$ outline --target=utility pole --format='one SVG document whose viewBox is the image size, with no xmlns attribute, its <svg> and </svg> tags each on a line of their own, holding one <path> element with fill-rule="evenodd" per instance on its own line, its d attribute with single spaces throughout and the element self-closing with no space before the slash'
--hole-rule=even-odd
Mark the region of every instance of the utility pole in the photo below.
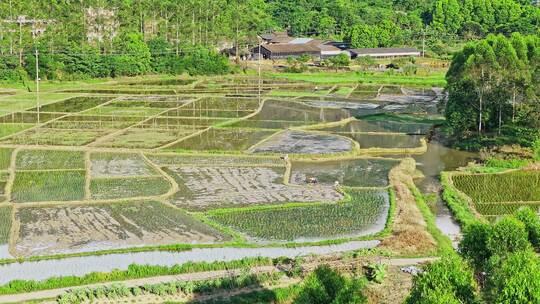
<svg viewBox="0 0 540 304">
<path fill-rule="evenodd" d="M 425 48 L 426 36 L 425 27 L 422 31 L 423 35 L 422 42 L 422 56 L 424 59 L 425 55 Z"/>
<path fill-rule="evenodd" d="M 39 80 L 40 82 L 39 75 L 39 52 L 37 48 L 36 48 L 35 52 L 36 72 L 36 92 L 37 112 L 37 120 L 38 126 L 40 123 L 40 107 L 39 88 Z"/>
</svg>

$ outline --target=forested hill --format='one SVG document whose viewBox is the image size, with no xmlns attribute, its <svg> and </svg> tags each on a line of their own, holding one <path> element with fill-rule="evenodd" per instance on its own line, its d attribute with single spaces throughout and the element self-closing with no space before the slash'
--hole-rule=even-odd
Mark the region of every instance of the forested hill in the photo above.
<svg viewBox="0 0 540 304">
<path fill-rule="evenodd" d="M 353 47 L 378 47 L 408 45 L 420 46 L 424 40 L 429 55 L 448 55 L 457 42 L 487 37 L 488 33 L 501 33 L 508 36 L 512 32 L 536 35 L 540 34 L 540 7 L 531 4 L 531 0 L 393 0 L 284 0 L 41 0 L 7 0 L 0 3 L 0 80 L 18 79 L 23 74 L 33 75 L 33 58 L 36 48 L 43 55 L 40 64 L 44 70 L 43 77 L 50 79 L 75 75 L 79 77 L 95 77 L 142 74 L 149 70 L 160 72 L 181 72 L 192 67 L 208 67 L 210 71 L 194 71 L 202 73 L 222 72 L 225 68 L 219 60 L 215 67 L 199 63 L 218 60 L 209 50 L 237 46 L 240 50 L 257 43 L 257 35 L 272 30 L 286 30 L 292 35 L 349 41 Z M 195 53 L 195 59 L 180 63 L 168 57 Z"/>
<path fill-rule="evenodd" d="M 45 30 L 39 34 L 50 48 L 62 48 L 71 43 L 79 44 L 94 40 L 101 42 L 100 47 L 106 50 L 110 45 L 107 41 L 121 32 L 142 33 L 148 39 L 159 36 L 167 40 L 194 44 L 217 45 L 225 40 L 237 40 L 241 44 L 253 39 L 254 34 L 271 29 L 288 29 L 292 35 L 305 35 L 348 40 L 356 47 L 369 47 L 399 45 L 418 39 L 425 34 L 432 45 L 453 39 L 483 38 L 489 33 L 508 33 L 538 34 L 540 26 L 540 8 L 531 4 L 531 0 L 308 0 L 81 0 L 19 0 L 0 2 L 0 18 L 5 21 L 17 19 L 21 14 L 28 18 L 55 21 L 45 26 L 23 23 L 23 43 L 26 48 L 33 43 L 32 30 Z M 3 54 L 19 47 L 19 24 L 3 22 L 0 48 Z"/>
</svg>

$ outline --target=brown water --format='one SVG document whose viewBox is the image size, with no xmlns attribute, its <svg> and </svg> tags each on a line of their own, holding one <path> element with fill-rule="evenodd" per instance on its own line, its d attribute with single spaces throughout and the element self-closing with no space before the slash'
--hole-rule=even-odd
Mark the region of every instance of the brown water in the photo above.
<svg viewBox="0 0 540 304">
<path fill-rule="evenodd" d="M 441 198 L 442 187 L 440 181 L 440 173 L 443 171 L 450 171 L 466 165 L 470 161 L 477 158 L 477 154 L 465 151 L 462 151 L 446 147 L 440 143 L 433 141 L 428 144 L 428 149 L 426 153 L 422 155 L 414 156 L 417 163 L 417 168 L 424 174 L 424 178 L 416 182 L 419 189 L 425 194 L 436 194 L 436 203 L 431 205 L 432 212 L 436 215 L 436 224 L 439 229 L 452 240 L 455 247 L 461 235 L 461 230 L 459 225 L 452 216 L 451 212 Z"/>
</svg>

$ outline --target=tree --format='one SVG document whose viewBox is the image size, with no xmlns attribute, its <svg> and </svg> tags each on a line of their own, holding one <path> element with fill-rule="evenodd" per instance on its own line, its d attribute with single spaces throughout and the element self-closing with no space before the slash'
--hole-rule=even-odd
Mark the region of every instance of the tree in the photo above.
<svg viewBox="0 0 540 304">
<path fill-rule="evenodd" d="M 488 247 L 488 243 L 491 233 L 491 228 L 489 224 L 479 222 L 475 222 L 466 226 L 463 232 L 463 237 L 459 244 L 459 250 L 463 257 L 468 260 L 475 269 L 480 270 L 484 269 L 492 254 L 491 250 Z"/>
<path fill-rule="evenodd" d="M 360 56 L 355 59 L 355 60 L 362 70 L 367 70 L 371 67 L 375 66 L 376 64 L 376 62 L 372 57 L 368 56 Z"/>
<path fill-rule="evenodd" d="M 327 60 L 329 61 L 331 66 L 335 68 L 337 71 L 339 68 L 348 67 L 350 64 L 350 59 L 348 55 L 343 53 L 340 54 L 332 57 L 331 57 Z"/>
</svg>

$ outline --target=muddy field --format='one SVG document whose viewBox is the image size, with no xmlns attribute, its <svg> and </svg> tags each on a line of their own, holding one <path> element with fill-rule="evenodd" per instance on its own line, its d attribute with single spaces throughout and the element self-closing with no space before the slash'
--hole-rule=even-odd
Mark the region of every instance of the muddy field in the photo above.
<svg viewBox="0 0 540 304">
<path fill-rule="evenodd" d="M 281 153 L 286 154 L 290 153 L 305 154 L 325 154 L 345 152 L 350 151 L 353 146 L 352 142 L 342 137 L 326 134 L 322 134 L 297 131 L 286 131 L 272 137 L 266 141 L 260 144 L 251 150 L 251 152 L 258 153 Z"/>
<path fill-rule="evenodd" d="M 61 206 L 56 207 L 28 208 L 19 209 L 16 214 L 16 219 L 19 229 L 14 246 L 15 251 L 18 256 L 23 256 L 68 253 L 126 247 L 150 245 L 159 245 L 179 243 L 212 243 L 225 241 L 227 238 L 212 228 L 201 223 L 180 211 L 157 202 L 142 202 L 138 203 L 129 203 L 102 205 Z"/>
<path fill-rule="evenodd" d="M 227 207 L 236 207 L 266 204 L 272 204 L 292 202 L 332 202 L 340 200 L 343 196 L 329 187 L 316 186 L 302 187 L 288 186 L 283 184 L 283 175 L 284 169 L 259 167 L 200 167 L 187 166 L 168 169 L 168 173 L 172 175 L 180 186 L 180 190 L 174 197 L 171 202 L 179 207 L 194 210 L 203 210 Z"/>
</svg>

